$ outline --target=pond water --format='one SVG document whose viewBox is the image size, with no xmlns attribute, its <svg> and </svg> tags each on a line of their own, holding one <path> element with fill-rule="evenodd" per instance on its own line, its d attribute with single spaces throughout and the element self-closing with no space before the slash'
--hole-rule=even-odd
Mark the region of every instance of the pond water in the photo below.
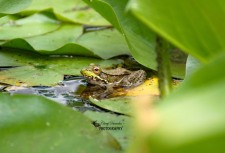
<svg viewBox="0 0 225 153">
<path fill-rule="evenodd" d="M 42 86 L 22 87 L 9 86 L 7 87 L 2 87 L 1 92 L 8 92 L 12 94 L 29 94 L 40 95 L 50 99 L 67 106 L 71 107 L 76 110 L 78 110 L 82 112 L 89 110 L 96 111 L 106 111 L 101 109 L 94 105 L 92 105 L 88 99 L 83 98 L 80 96 L 82 92 L 86 87 L 86 82 L 84 78 L 83 77 L 71 76 L 65 76 L 63 81 L 58 84 L 59 85 L 53 86 Z"/>
</svg>

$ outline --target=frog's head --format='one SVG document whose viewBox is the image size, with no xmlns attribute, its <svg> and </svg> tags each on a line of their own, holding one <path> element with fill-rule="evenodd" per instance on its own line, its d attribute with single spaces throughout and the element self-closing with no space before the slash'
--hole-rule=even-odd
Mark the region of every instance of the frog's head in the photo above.
<svg viewBox="0 0 225 153">
<path fill-rule="evenodd" d="M 108 83 L 108 81 L 103 79 L 99 76 L 102 71 L 100 67 L 94 64 L 90 64 L 87 68 L 85 68 L 80 71 L 82 75 L 86 78 L 90 80 L 98 80 L 102 81 L 106 83 Z"/>
<path fill-rule="evenodd" d="M 97 75 L 98 77 L 99 75 L 102 71 L 100 67 L 92 63 L 88 66 L 88 67 L 81 70 L 81 74 L 86 77 L 90 77 L 88 76 L 92 77 Z"/>
</svg>

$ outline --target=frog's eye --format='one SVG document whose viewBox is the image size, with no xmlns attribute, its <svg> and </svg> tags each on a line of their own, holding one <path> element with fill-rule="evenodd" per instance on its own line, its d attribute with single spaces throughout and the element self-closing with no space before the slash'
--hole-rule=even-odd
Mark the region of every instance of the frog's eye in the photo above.
<svg viewBox="0 0 225 153">
<path fill-rule="evenodd" d="M 100 72 L 100 68 L 98 67 L 94 67 L 93 70 L 95 74 L 98 74 Z"/>
<path fill-rule="evenodd" d="M 96 67 L 95 66 L 94 71 L 99 71 L 99 69 L 100 68 Z"/>
</svg>

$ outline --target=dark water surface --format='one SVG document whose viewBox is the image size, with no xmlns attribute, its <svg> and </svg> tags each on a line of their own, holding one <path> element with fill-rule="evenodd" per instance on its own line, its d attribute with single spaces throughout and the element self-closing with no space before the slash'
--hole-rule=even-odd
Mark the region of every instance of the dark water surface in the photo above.
<svg viewBox="0 0 225 153">
<path fill-rule="evenodd" d="M 22 87 L 18 87 L 12 86 L 6 87 L 1 89 L 1 92 L 8 92 L 12 94 L 29 94 L 40 95 L 50 99 L 67 106 L 71 107 L 76 110 L 78 110 L 82 112 L 87 110 L 100 111 L 105 111 L 91 104 L 89 100 L 87 99 L 82 98 L 80 95 L 82 92 L 86 87 L 86 82 L 84 78 L 83 77 L 71 76 L 66 76 L 62 82 L 55 86 L 42 86 Z"/>
</svg>

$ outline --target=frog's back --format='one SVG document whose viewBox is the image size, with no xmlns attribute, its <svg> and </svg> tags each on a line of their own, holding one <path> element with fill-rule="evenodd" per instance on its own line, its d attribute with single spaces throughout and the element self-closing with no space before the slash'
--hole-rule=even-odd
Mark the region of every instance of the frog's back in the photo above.
<svg viewBox="0 0 225 153">
<path fill-rule="evenodd" d="M 102 72 L 106 74 L 110 75 L 114 76 L 112 75 L 116 76 L 123 75 L 127 75 L 131 74 L 131 71 L 127 70 L 128 69 L 120 68 L 121 67 L 114 69 L 103 69 Z"/>
</svg>

